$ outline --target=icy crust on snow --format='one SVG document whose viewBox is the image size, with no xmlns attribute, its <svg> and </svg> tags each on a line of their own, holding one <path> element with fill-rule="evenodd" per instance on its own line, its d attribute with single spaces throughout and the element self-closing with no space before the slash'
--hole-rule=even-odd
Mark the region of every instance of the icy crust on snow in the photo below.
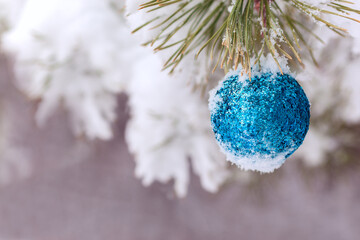
<svg viewBox="0 0 360 240">
<path fill-rule="evenodd" d="M 271 172 L 281 166 L 285 161 L 302 143 L 308 130 L 310 114 L 310 105 L 304 92 L 290 72 L 286 65 L 286 61 L 282 59 L 281 64 L 284 74 L 281 74 L 276 63 L 268 57 L 261 58 L 262 68 L 253 67 L 251 82 L 246 74 L 241 75 L 240 70 L 228 73 L 215 89 L 210 92 L 209 105 L 212 126 L 219 146 L 229 161 L 246 170 L 254 170 L 262 172 Z"/>
</svg>

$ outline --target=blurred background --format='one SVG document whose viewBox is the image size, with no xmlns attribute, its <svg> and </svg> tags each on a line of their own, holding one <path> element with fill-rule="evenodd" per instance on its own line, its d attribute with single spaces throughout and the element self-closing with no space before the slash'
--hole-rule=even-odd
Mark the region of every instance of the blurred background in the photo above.
<svg viewBox="0 0 360 240">
<path fill-rule="evenodd" d="M 324 39 L 323 45 L 309 37 L 312 42 L 319 67 L 307 59 L 305 71 L 297 71 L 297 78 L 311 101 L 311 127 L 303 145 L 281 168 L 270 174 L 246 172 L 228 164 L 216 144 L 211 130 L 207 105 L 207 93 L 224 74 L 220 71 L 210 75 L 208 58 L 204 57 L 194 63 L 192 57 L 185 58 L 178 72 L 170 75 L 160 69 L 168 53 L 154 54 L 151 50 L 141 47 L 141 43 L 152 36 L 148 30 L 131 36 L 131 29 L 152 17 L 136 10 L 142 1 L 103 0 L 0 0 L 1 38 L 0 73 L 0 240 L 36 240 L 119 239 L 123 240 L 212 239 L 296 239 L 357 240 L 360 235 L 360 81 L 360 27 L 347 21 L 339 22 L 351 31 L 351 36 L 344 38 L 329 33 L 320 27 L 314 28 Z"/>
</svg>

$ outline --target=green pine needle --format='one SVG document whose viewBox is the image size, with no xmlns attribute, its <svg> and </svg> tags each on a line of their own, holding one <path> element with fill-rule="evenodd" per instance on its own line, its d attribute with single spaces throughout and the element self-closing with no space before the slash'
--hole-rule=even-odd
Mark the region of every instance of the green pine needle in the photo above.
<svg viewBox="0 0 360 240">
<path fill-rule="evenodd" d="M 152 0 L 141 5 L 139 9 L 145 9 L 149 12 L 153 12 L 171 5 L 177 7 L 165 17 L 157 17 L 145 23 L 132 32 L 135 32 L 150 24 L 156 24 L 151 28 L 160 28 L 159 33 L 148 43 L 157 51 L 172 48 L 176 49 L 164 65 L 164 69 L 171 68 L 171 73 L 186 55 L 197 49 L 196 57 L 205 49 L 211 58 L 216 58 L 213 71 L 219 66 L 227 70 L 232 67 L 236 68 L 241 64 L 244 73 L 251 75 L 251 59 L 255 59 L 255 64 L 260 64 L 260 56 L 270 53 L 282 72 L 278 59 L 281 55 L 291 60 L 296 59 L 298 63 L 302 65 L 300 53 L 301 46 L 305 47 L 316 64 L 312 51 L 303 35 L 304 31 L 309 33 L 322 42 L 320 37 L 313 33 L 309 27 L 304 23 L 304 17 L 311 18 L 317 22 L 321 22 L 336 33 L 345 36 L 348 31 L 326 20 L 326 15 L 334 15 L 358 22 L 359 20 L 349 17 L 350 13 L 360 14 L 360 11 L 352 8 L 353 1 L 334 0 L 319 7 L 313 6 L 300 0 L 235 0 L 229 12 L 231 1 L 207 0 L 200 1 L 184 0 Z M 186 37 L 180 39 L 176 36 L 185 28 L 187 32 Z M 282 1 L 287 9 L 282 9 L 277 3 Z"/>
</svg>

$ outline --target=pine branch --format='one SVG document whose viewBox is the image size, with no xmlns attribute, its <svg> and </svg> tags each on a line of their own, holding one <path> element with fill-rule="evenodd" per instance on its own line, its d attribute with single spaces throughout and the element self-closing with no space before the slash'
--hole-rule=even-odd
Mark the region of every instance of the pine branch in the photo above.
<svg viewBox="0 0 360 240">
<path fill-rule="evenodd" d="M 326 20 L 326 15 L 334 15 L 358 22 L 360 21 L 348 16 L 352 12 L 360 15 L 360 11 L 351 7 L 352 2 L 343 0 L 335 0 L 321 5 L 321 7 L 313 6 L 301 0 L 282 0 L 287 8 L 282 10 L 278 4 L 279 0 L 235 0 L 231 6 L 230 0 L 225 1 L 211 0 L 196 1 L 188 0 L 153 0 L 141 5 L 139 9 L 146 9 L 150 12 L 157 11 L 171 5 L 176 6 L 176 10 L 165 17 L 156 17 L 133 31 L 135 32 L 150 24 L 157 22 L 152 28 L 159 28 L 161 32 L 150 42 L 146 43 L 154 47 L 155 52 L 177 46 L 175 51 L 164 65 L 164 69 L 171 68 L 171 73 L 178 65 L 185 56 L 197 49 L 196 57 L 205 49 L 212 59 L 216 56 L 214 71 L 219 65 L 226 70 L 232 67 L 237 68 L 241 63 L 243 71 L 251 77 L 251 60 L 255 59 L 255 64 L 260 64 L 259 60 L 262 55 L 270 53 L 282 72 L 278 59 L 281 55 L 291 59 L 295 58 L 302 66 L 300 53 L 301 45 L 305 47 L 316 64 L 312 51 L 303 36 L 302 31 L 306 31 L 320 41 L 320 37 L 313 33 L 303 22 L 303 17 L 309 17 L 316 21 L 324 24 L 335 33 L 346 36 L 347 30 Z M 187 36 L 178 40 L 179 31 L 187 28 Z M 231 11 L 228 11 L 230 5 Z"/>
</svg>

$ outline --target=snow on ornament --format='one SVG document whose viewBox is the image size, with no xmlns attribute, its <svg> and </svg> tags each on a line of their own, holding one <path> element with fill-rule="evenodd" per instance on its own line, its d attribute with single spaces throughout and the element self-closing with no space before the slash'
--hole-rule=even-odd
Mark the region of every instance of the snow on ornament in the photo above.
<svg viewBox="0 0 360 240">
<path fill-rule="evenodd" d="M 211 122 L 215 137 L 221 149 L 226 155 L 228 160 L 245 170 L 254 170 L 262 172 L 271 172 L 275 169 L 279 168 L 285 161 L 302 143 L 309 128 L 310 112 L 310 105 L 307 97 L 302 88 L 285 66 L 283 74 L 271 65 L 264 64 L 261 71 L 253 68 L 251 80 L 246 74 L 242 75 L 240 71 L 230 71 L 215 89 L 210 92 L 209 107 L 211 115 Z"/>
</svg>

